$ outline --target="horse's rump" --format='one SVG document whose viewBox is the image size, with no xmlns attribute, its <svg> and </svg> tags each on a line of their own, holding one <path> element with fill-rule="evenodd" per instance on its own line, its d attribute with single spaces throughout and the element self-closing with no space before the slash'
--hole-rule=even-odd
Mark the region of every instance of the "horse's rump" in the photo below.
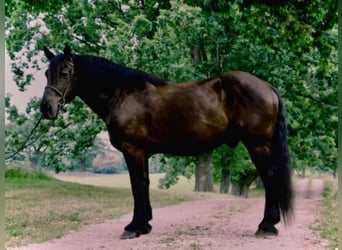
<svg viewBox="0 0 342 250">
<path fill-rule="evenodd" d="M 240 131 L 241 135 L 247 144 L 254 143 L 262 144 L 270 141 L 273 135 L 277 121 L 278 103 L 278 97 L 271 85 L 260 79 L 246 72 L 239 72 L 233 71 L 222 76 L 224 88 L 227 88 L 227 103 L 230 114 L 230 121 L 234 128 L 238 129 Z"/>
</svg>

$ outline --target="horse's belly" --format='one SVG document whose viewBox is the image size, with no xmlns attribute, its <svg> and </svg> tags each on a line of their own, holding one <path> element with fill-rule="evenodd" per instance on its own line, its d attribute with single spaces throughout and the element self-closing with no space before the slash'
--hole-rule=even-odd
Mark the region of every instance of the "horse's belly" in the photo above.
<svg viewBox="0 0 342 250">
<path fill-rule="evenodd" d="M 156 153 L 160 153 L 176 155 L 185 156 L 189 156 L 202 154 L 211 151 L 223 143 L 211 144 L 210 146 L 208 145 L 201 145 L 194 143 L 184 143 L 182 144 L 173 145 L 171 144 L 164 144 L 160 145 L 156 144 L 151 147 L 150 148 L 149 153 L 155 154 Z"/>
<path fill-rule="evenodd" d="M 192 155 L 201 154 L 209 151 L 217 147 L 225 142 L 225 131 L 222 130 L 218 131 L 207 131 L 201 133 L 197 131 L 186 131 L 174 131 L 162 135 L 157 138 L 150 140 L 150 150 L 154 153 L 163 153 L 179 155 Z"/>
</svg>

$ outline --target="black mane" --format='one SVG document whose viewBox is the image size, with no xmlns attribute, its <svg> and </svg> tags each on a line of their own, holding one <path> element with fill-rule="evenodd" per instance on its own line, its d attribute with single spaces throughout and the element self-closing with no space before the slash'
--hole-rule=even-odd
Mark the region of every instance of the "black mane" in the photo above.
<svg viewBox="0 0 342 250">
<path fill-rule="evenodd" d="M 117 64 L 103 58 L 94 56 L 90 56 L 74 55 L 73 57 L 75 64 L 76 70 L 78 73 L 78 77 L 86 76 L 85 80 L 90 81 L 94 81 L 98 83 L 102 83 L 117 87 L 122 88 L 135 88 L 139 89 L 144 88 L 147 81 L 155 85 L 165 85 L 167 82 L 163 79 L 148 73 Z"/>
</svg>

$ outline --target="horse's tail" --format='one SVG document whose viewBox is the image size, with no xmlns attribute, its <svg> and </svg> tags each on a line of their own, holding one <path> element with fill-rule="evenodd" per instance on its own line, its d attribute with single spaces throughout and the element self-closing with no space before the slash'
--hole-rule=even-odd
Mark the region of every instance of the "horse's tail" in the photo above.
<svg viewBox="0 0 342 250">
<path fill-rule="evenodd" d="M 293 193 L 291 181 L 291 173 L 290 158 L 288 146 L 287 133 L 287 128 L 285 118 L 285 107 L 283 101 L 278 93 L 275 91 L 277 93 L 279 102 L 278 109 L 278 115 L 276 128 L 271 142 L 270 149 L 272 163 L 275 176 L 275 188 L 278 196 L 281 213 L 286 225 L 289 222 L 293 213 Z"/>
</svg>

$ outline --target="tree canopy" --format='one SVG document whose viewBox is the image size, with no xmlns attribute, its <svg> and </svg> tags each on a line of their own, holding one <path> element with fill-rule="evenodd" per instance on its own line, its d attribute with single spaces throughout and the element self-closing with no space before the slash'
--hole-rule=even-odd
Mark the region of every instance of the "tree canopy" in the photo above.
<svg viewBox="0 0 342 250">
<path fill-rule="evenodd" d="M 299 170 L 307 167 L 324 170 L 337 168 L 337 42 L 337 1 L 329 0 L 252 1 L 248 0 L 217 1 L 211 0 L 200 1 L 196 0 L 142 0 L 138 1 L 122 0 L 105 1 L 93 0 L 58 0 L 48 1 L 8 0 L 5 4 L 6 47 L 11 59 L 15 82 L 20 90 L 24 91 L 35 79 L 30 70 L 39 70 L 46 62 L 41 51 L 45 45 L 60 52 L 67 42 L 78 54 L 90 54 L 102 56 L 115 62 L 152 73 L 173 82 L 177 82 L 198 79 L 215 75 L 232 70 L 241 70 L 249 72 L 269 82 L 279 90 L 286 103 L 290 147 L 293 167 Z M 76 100 L 67 107 L 53 125 L 44 122 L 37 132 L 37 136 L 21 155 L 33 155 L 27 152 L 35 150 L 39 156 L 41 164 L 62 170 L 67 164 L 65 159 L 71 159 L 83 153 L 92 146 L 96 134 L 105 128 L 102 124 L 80 100 Z M 26 128 L 33 127 L 34 121 L 39 119 L 38 99 L 32 99 L 25 114 L 19 114 L 9 97 L 6 100 L 6 110 L 11 127 L 6 130 L 6 150 L 11 151 L 18 147 L 28 133 Z M 228 163 L 215 158 L 224 155 L 231 155 L 226 149 L 220 149 L 214 154 L 214 166 L 219 168 Z M 240 161 L 246 158 L 246 153 L 240 152 L 232 158 Z M 175 168 L 168 173 L 178 173 L 176 163 Z M 235 164 L 237 169 L 247 164 Z"/>
</svg>

